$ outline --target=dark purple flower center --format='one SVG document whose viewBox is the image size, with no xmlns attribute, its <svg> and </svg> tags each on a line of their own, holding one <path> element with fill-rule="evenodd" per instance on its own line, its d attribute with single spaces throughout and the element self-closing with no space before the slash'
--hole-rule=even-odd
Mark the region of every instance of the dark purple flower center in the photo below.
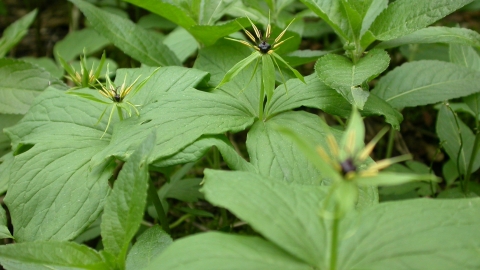
<svg viewBox="0 0 480 270">
<path fill-rule="evenodd" d="M 347 158 L 346 160 L 340 163 L 342 171 L 342 174 L 345 175 L 350 172 L 355 172 L 357 169 L 352 158 Z"/>
<path fill-rule="evenodd" d="M 258 47 L 260 50 L 260 52 L 264 53 L 264 54 L 269 52 L 270 48 L 271 50 L 271 45 L 265 41 L 262 41 L 258 46 Z"/>
</svg>

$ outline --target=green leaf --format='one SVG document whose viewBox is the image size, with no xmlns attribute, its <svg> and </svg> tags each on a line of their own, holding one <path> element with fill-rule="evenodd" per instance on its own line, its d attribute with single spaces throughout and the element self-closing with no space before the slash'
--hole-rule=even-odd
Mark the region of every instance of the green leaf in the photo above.
<svg viewBox="0 0 480 270">
<path fill-rule="evenodd" d="M 0 262 L 6 269 L 13 270 L 44 270 L 59 269 L 66 270 L 87 269 L 106 270 L 110 269 L 99 254 L 94 250 L 86 246 L 70 242 L 41 242 L 24 243 L 4 245 L 0 246 Z"/>
<path fill-rule="evenodd" d="M 99 166 L 92 170 L 89 165 L 90 158 L 97 152 L 99 147 L 104 147 L 104 143 L 97 140 L 91 140 L 64 142 L 58 142 L 50 144 L 38 144 L 23 154 L 17 155 L 10 171 L 10 182 L 5 201 L 10 211 L 16 242 L 47 240 L 67 240 L 72 239 L 82 232 L 89 224 L 95 220 L 102 209 L 105 198 L 108 192 L 108 185 L 107 181 L 114 167 L 105 165 Z"/>
<path fill-rule="evenodd" d="M 450 44 L 449 49 L 449 53 L 450 61 L 453 63 L 466 67 L 470 68 L 474 70 L 480 71 L 480 57 L 479 55 L 472 47 L 463 45 L 455 44 Z"/>
<path fill-rule="evenodd" d="M 6 128 L 15 125 L 16 123 L 20 121 L 23 116 L 24 115 L 16 114 L 0 114 L 0 156 L 1 156 L 5 154 L 9 151 L 11 150 L 10 140 L 3 131 L 5 127 Z M 2 193 L 1 190 L 0 193 Z"/>
<path fill-rule="evenodd" d="M 267 102 L 273 95 L 273 94 L 275 87 L 275 69 L 271 56 L 267 54 L 261 56 L 262 64 L 262 85 L 264 88 L 265 93 L 267 97 Z"/>
<path fill-rule="evenodd" d="M 172 52 L 173 51 L 179 60 L 183 62 L 197 50 L 199 46 L 194 37 L 187 31 L 184 28 L 178 27 L 166 36 L 163 42 L 166 46 L 168 46 Z"/>
<path fill-rule="evenodd" d="M 402 37 L 380 43 L 376 48 L 390 48 L 408 44 L 436 43 L 444 43 L 466 45 L 471 46 L 480 47 L 480 34 L 472 30 L 463 28 L 437 27 L 429 27 L 427 28 L 421 29 L 410 34 Z"/>
<path fill-rule="evenodd" d="M 149 31 L 138 26 L 128 20 L 98 8 L 87 2 L 79 0 L 71 0 L 85 15 L 98 33 L 102 35 L 108 39 L 117 47 L 133 58 L 147 65 L 154 66 L 182 65 L 180 61 L 170 49 L 159 40 L 157 36 L 150 34 Z"/>
<path fill-rule="evenodd" d="M 294 67 L 312 62 L 314 62 L 319 59 L 318 58 L 322 56 L 331 53 L 327 51 L 311 50 L 297 50 L 282 56 L 283 59 L 290 65 Z"/>
<path fill-rule="evenodd" d="M 345 29 L 348 34 L 349 32 L 350 38 L 349 36 L 349 41 L 356 41 L 360 39 L 360 33 L 362 25 L 362 15 L 364 14 L 360 14 L 361 10 L 360 10 L 348 1 L 344 0 L 340 1 L 342 8 L 341 10 L 344 12 L 344 15 L 347 20 L 347 28 Z"/>
<path fill-rule="evenodd" d="M 389 56 L 384 50 L 370 50 L 367 55 L 359 60 L 356 64 L 352 63 L 351 60 L 344 56 L 333 54 L 331 54 L 324 56 L 318 60 L 315 66 L 316 73 L 325 84 L 335 89 L 347 99 L 351 104 L 356 105 L 359 109 L 363 109 L 364 106 L 369 93 L 359 87 L 365 82 L 367 82 L 377 76 L 387 68 L 390 60 Z"/>
<path fill-rule="evenodd" d="M 467 67 L 480 72 L 480 56 L 472 47 L 468 46 L 461 45 L 451 44 L 449 49 L 450 61 L 459 65 Z M 463 100 L 468 107 L 472 110 L 471 112 L 474 117 L 478 118 L 480 114 L 480 93 L 477 93 L 464 97 Z"/>
<path fill-rule="evenodd" d="M 184 238 L 176 241 L 150 263 L 146 270 L 166 269 L 173 270 L 202 269 L 216 270 L 227 269 L 272 270 L 274 269 L 297 270 L 306 270 L 312 268 L 283 251 L 275 245 L 258 237 L 236 235 L 232 235 L 216 232 L 209 232 Z"/>
<path fill-rule="evenodd" d="M 259 58 L 263 56 L 257 51 L 254 51 L 251 55 L 247 57 L 240 61 L 231 68 L 225 75 L 222 80 L 216 87 L 216 88 L 220 88 L 223 84 L 227 83 L 233 79 L 233 78 L 239 74 L 239 72 L 246 68 L 250 63 Z"/>
<path fill-rule="evenodd" d="M 9 50 L 13 47 L 27 34 L 27 30 L 34 20 L 38 11 L 35 9 L 20 19 L 11 24 L 4 30 L 2 38 L 0 38 L 0 58 L 3 58 Z"/>
<path fill-rule="evenodd" d="M 53 86 L 59 89 L 64 89 L 66 88 L 63 82 L 53 77 L 43 69 L 33 64 L 17 60 L 3 58 L 5 59 L 0 59 L 0 76 L 3 78 L 8 78 L 8 80 L 2 80 L 0 83 L 0 113 L 17 114 L 25 114 L 32 103 L 35 97 L 39 95 L 43 90 L 50 86 Z"/>
<path fill-rule="evenodd" d="M 71 32 L 67 34 L 64 38 L 56 43 L 54 47 L 54 55 L 57 60 L 59 55 L 67 62 L 74 60 L 85 52 L 89 55 L 98 51 L 110 44 L 110 41 L 102 35 L 98 33 L 92 28 L 85 28 L 80 30 Z"/>
<path fill-rule="evenodd" d="M 325 178 L 331 175 L 324 174 L 310 161 L 296 144 L 288 137 L 278 130 L 278 127 L 286 127 L 297 133 L 316 146 L 326 146 L 325 136 L 330 130 L 328 126 L 316 115 L 304 112 L 287 112 L 277 115 L 265 122 L 259 121 L 254 124 L 248 134 L 246 145 L 250 158 L 250 162 L 255 166 L 260 174 L 266 177 L 277 179 L 282 179 L 288 182 L 296 182 L 313 185 L 320 185 Z"/>
<path fill-rule="evenodd" d="M 162 186 L 158 192 L 159 197 L 165 200 L 165 203 L 167 198 L 173 198 L 181 201 L 188 202 L 196 202 L 200 199 L 203 199 L 203 194 L 199 192 L 200 184 L 203 180 L 200 178 L 188 178 L 186 179 L 179 179 L 174 181 L 172 180 Z"/>
<path fill-rule="evenodd" d="M 323 176 L 333 182 L 342 180 L 339 173 L 328 163 L 324 161 L 316 150 L 319 145 L 316 145 L 309 141 L 305 135 L 305 133 L 301 134 L 299 132 L 284 126 L 278 126 L 277 129 L 284 135 L 290 138 L 299 149 L 306 158 L 308 162 L 314 165 L 319 172 L 322 172 Z M 322 143 L 321 147 L 323 148 L 325 143 Z"/>
<path fill-rule="evenodd" d="M 345 13 L 345 11 L 341 2 L 336 0 L 301 0 L 305 5 L 323 20 L 329 24 L 334 30 L 337 34 L 345 40 L 353 40 L 353 34 L 348 32 L 349 29 L 348 18 Z"/>
<path fill-rule="evenodd" d="M 347 118 L 351 112 L 351 104 L 347 101 L 335 90 L 327 86 L 320 80 L 315 74 L 305 77 L 306 85 L 297 79 L 287 81 L 288 91 L 288 95 L 283 85 L 279 86 L 275 91 L 271 102 L 267 104 L 266 111 L 267 118 L 270 118 L 279 113 L 303 106 L 320 109 L 331 114 Z M 391 124 L 394 128 L 398 129 L 403 118 L 401 114 L 387 103 L 372 93 L 369 97 L 361 114 L 366 116 L 379 115 L 385 116 L 387 122 Z"/>
<path fill-rule="evenodd" d="M 58 79 L 62 79 L 64 74 L 64 70 L 56 64 L 52 58 L 46 57 L 41 57 L 37 58 L 33 57 L 23 57 L 18 60 L 22 60 L 33 64 L 44 69 L 51 74 L 51 76 Z"/>
<path fill-rule="evenodd" d="M 1 157 L 0 160 L 1 164 L 0 165 L 0 194 L 4 194 L 7 191 L 9 183 L 10 175 L 10 170 L 14 160 L 13 152 L 10 151 Z"/>
<path fill-rule="evenodd" d="M 237 63 L 247 57 L 252 53 L 251 49 L 239 43 L 222 39 L 213 45 L 200 50 L 196 61 L 194 67 L 201 70 L 208 71 L 211 75 L 210 85 L 214 87 L 220 83 L 227 71 L 233 67 Z M 261 85 L 261 72 L 256 72 L 253 77 L 254 65 L 249 65 L 234 78 L 229 82 L 218 88 L 215 92 L 224 94 L 236 99 L 246 107 L 248 108 L 252 115 L 258 115 L 259 93 Z"/>
<path fill-rule="evenodd" d="M 480 91 L 480 72 L 451 63 L 429 60 L 424 60 L 404 64 L 390 72 L 381 78 L 376 86 L 371 93 L 375 94 L 386 101 L 395 108 L 410 107 L 429 104 L 464 96 Z"/>
<path fill-rule="evenodd" d="M 215 25 L 215 21 L 220 18 L 232 1 L 207 0 L 197 1 L 184 1 L 180 3 L 176 2 L 159 1 L 151 0 L 124 0 L 165 18 L 184 28 L 192 34 L 198 41 L 206 46 L 213 45 L 217 40 L 241 29 L 241 27 L 236 21 L 222 22 Z M 248 21 L 244 18 L 236 19 L 243 25 L 247 26 Z"/>
<path fill-rule="evenodd" d="M 476 269 L 480 263 L 480 258 L 478 254 L 480 243 L 471 240 L 480 238 L 480 233 L 477 228 L 480 224 L 480 217 L 477 213 L 480 206 L 480 199 L 448 200 L 417 199 L 408 201 L 382 203 L 361 212 L 359 216 L 353 216 L 341 224 L 340 242 L 337 269 Z"/>
<path fill-rule="evenodd" d="M 162 230 L 160 226 L 156 225 L 148 229 L 137 238 L 136 242 L 131 249 L 128 254 L 126 262 L 126 270 L 145 269 L 151 262 L 155 258 L 159 256 L 168 246 L 172 244 L 172 238 L 166 233 Z"/>
<path fill-rule="evenodd" d="M 163 93 L 157 94 L 150 104 L 142 107 L 140 115 L 126 119 L 116 125 L 110 145 L 94 158 L 93 164 L 101 163 L 103 159 L 113 155 L 123 159 L 127 158 L 136 145 L 155 129 L 158 135 L 155 147 L 151 156 L 151 161 L 159 159 L 176 153 L 197 139 L 204 134 L 220 134 L 228 131 L 237 132 L 243 130 L 252 124 L 254 118 L 246 108 L 235 99 L 224 95 L 208 93 L 195 90 L 188 90 L 181 92 Z"/>
<path fill-rule="evenodd" d="M 255 171 L 254 167 L 235 151 L 231 143 L 226 136 L 222 134 L 223 135 L 204 135 L 191 144 L 173 155 L 165 157 L 155 161 L 152 165 L 158 167 L 164 167 L 198 161 L 202 157 L 214 146 L 218 149 L 227 165 L 234 170 L 251 171 Z"/>
<path fill-rule="evenodd" d="M 291 255 L 307 263 L 311 266 L 317 266 L 327 261 L 328 254 L 325 250 L 329 240 L 325 233 L 327 228 L 324 220 L 319 217 L 319 211 L 322 200 L 326 195 L 326 187 L 307 185 L 302 185 L 270 180 L 253 173 L 241 172 L 230 172 L 205 170 L 205 182 L 203 190 L 208 201 L 215 205 L 227 208 L 238 217 L 248 223 L 266 238 Z"/>
<path fill-rule="evenodd" d="M 7 218 L 6 213 L 4 208 L 0 206 L 0 239 L 9 238 L 13 238 L 7 226 Z"/>
<path fill-rule="evenodd" d="M 426 27 L 474 0 L 458 0 L 454 1 L 448 0 L 438 0 L 434 1 L 428 0 L 401 0 L 391 3 L 376 19 L 370 29 L 377 40 L 387 41 L 404 36 Z"/>
<path fill-rule="evenodd" d="M 117 70 L 116 78 L 114 83 L 118 86 L 124 83 L 124 79 L 126 85 L 131 85 L 138 77 L 139 79 L 131 94 L 127 96 L 127 99 L 136 105 L 145 106 L 157 100 L 159 94 L 170 92 L 182 92 L 195 86 L 205 84 L 209 77 L 209 74 L 203 71 L 196 69 L 180 67 L 163 67 L 159 69 L 152 67 L 140 67 L 142 68 L 126 69 L 121 69 Z M 137 89 L 141 81 L 148 79 L 140 90 L 132 98 L 131 96 Z"/>
<path fill-rule="evenodd" d="M 108 120 L 104 119 L 97 125 L 98 116 L 102 113 L 103 105 L 99 104 L 55 90 L 46 90 L 36 101 L 30 110 L 18 124 L 6 130 L 7 135 L 12 139 L 13 149 L 20 153 L 16 156 L 11 168 L 9 177 L 10 184 L 5 201 L 10 211 L 17 241 L 60 240 L 68 240 L 74 238 L 96 219 L 103 207 L 103 203 L 108 193 L 108 182 L 113 168 L 108 161 L 94 168 L 90 167 L 90 159 L 102 149 L 108 145 L 108 141 L 100 139 Z M 28 151 L 22 150 L 22 146 L 33 146 Z M 110 138 L 109 133 L 104 138 Z"/>
<path fill-rule="evenodd" d="M 480 205 L 480 200 L 438 200 L 424 199 L 380 204 L 350 215 L 340 221 L 340 230 L 337 263 L 338 269 L 437 269 L 451 269 L 459 266 L 463 269 L 474 269 L 479 263 L 478 250 L 479 244 L 470 240 L 480 234 L 476 228 L 480 223 L 480 218 L 476 213 Z M 240 218 L 248 223 L 265 237 L 285 250 L 306 262 L 312 267 L 328 269 L 330 262 L 330 244 L 331 230 L 329 221 L 318 217 L 318 212 L 324 190 L 312 190 L 312 186 L 300 186 L 264 179 L 254 174 L 241 172 L 224 172 L 207 170 L 204 191 L 208 200 L 214 204 L 227 208 Z"/>
<path fill-rule="evenodd" d="M 388 7 L 388 0 L 367 0 L 365 1 L 350 1 L 349 3 L 357 9 L 359 13 L 363 15 L 363 20 L 361 29 L 360 34 L 361 37 L 365 37 L 364 34 L 368 31 L 375 20 L 382 11 Z"/>
<path fill-rule="evenodd" d="M 187 0 L 180 4 L 180 5 L 185 11 L 190 12 L 191 15 L 199 25 L 208 25 L 212 24 L 220 19 L 235 1 L 236 0 L 203 0 L 199 1 L 195 0 Z"/>
<path fill-rule="evenodd" d="M 443 105 L 440 108 L 437 119 L 436 130 L 440 140 L 444 142 L 442 145 L 445 150 L 451 159 L 456 164 L 460 174 L 464 175 L 467 171 L 468 165 L 470 161 L 472 152 L 474 145 L 475 136 L 468 126 L 463 123 L 447 106 Z M 480 166 L 480 155 L 477 154 L 472 168 L 472 172 L 476 171 Z"/>
<path fill-rule="evenodd" d="M 152 134 L 145 140 L 129 158 L 122 168 L 112 190 L 106 202 L 102 217 L 101 230 L 102 240 L 105 251 L 117 257 L 119 265 L 124 265 L 124 263 L 129 245 L 136 233 L 142 220 L 147 199 L 147 192 L 149 176 L 147 160 L 155 141 L 156 135 Z"/>
</svg>

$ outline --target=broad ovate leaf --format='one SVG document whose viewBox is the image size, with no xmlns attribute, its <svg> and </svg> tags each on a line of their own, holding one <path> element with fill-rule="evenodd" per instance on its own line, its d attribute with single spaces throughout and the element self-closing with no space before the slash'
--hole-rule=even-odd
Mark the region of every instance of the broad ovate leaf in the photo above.
<svg viewBox="0 0 480 270">
<path fill-rule="evenodd" d="M 468 126 L 460 119 L 452 111 L 447 105 L 442 105 L 440 108 L 437 119 L 436 130 L 443 147 L 451 159 L 456 165 L 459 174 L 463 175 L 467 173 L 469 164 L 471 161 L 471 157 L 474 146 L 475 136 Z M 480 166 L 480 157 L 478 153 L 473 162 L 472 172 L 476 171 Z"/>
<path fill-rule="evenodd" d="M 325 84 L 335 89 L 351 103 L 362 110 L 368 98 L 369 92 L 361 87 L 362 84 L 376 77 L 387 68 L 390 61 L 390 57 L 385 51 L 375 49 L 370 51 L 369 51 L 367 55 L 360 59 L 357 63 L 353 63 L 351 60 L 344 56 L 334 54 L 330 54 L 322 57 L 318 60 L 315 67 L 317 75 Z"/>
<path fill-rule="evenodd" d="M 74 60 L 79 56 L 86 52 L 87 55 L 94 53 L 100 50 L 106 46 L 110 44 L 110 41 L 102 35 L 98 33 L 92 28 L 86 28 L 79 30 L 68 33 L 63 39 L 55 43 L 54 50 L 54 56 L 58 59 L 59 56 L 67 62 Z M 89 69 L 92 66 L 88 66 Z M 109 68 L 113 69 L 112 67 Z"/>
<path fill-rule="evenodd" d="M 172 244 L 173 240 L 167 233 L 163 231 L 159 225 L 155 225 L 151 227 L 144 232 L 137 238 L 135 243 L 129 252 L 126 261 L 126 270 L 144 269 L 150 264 L 152 260 L 159 256 L 168 246 Z"/>
<path fill-rule="evenodd" d="M 186 29 L 199 42 L 206 46 L 213 45 L 217 40 L 241 29 L 240 25 L 234 21 L 215 23 L 224 13 L 233 1 L 208 0 L 196 1 L 184 1 L 180 3 L 175 1 L 136 0 L 126 0 L 126 1 L 150 11 L 163 17 Z M 247 26 L 248 22 L 245 18 L 237 19 L 242 25 Z"/>
<path fill-rule="evenodd" d="M 0 239 L 9 238 L 13 238 L 7 226 L 7 216 L 4 208 L 2 207 L 0 207 Z"/>
<path fill-rule="evenodd" d="M 210 87 L 216 87 L 221 81 L 229 70 L 245 58 L 252 54 L 251 49 L 239 43 L 228 40 L 220 40 L 212 46 L 206 47 L 201 49 L 195 63 L 194 68 L 207 71 L 211 74 L 211 79 L 209 83 Z M 252 63 L 241 71 L 229 82 L 218 88 L 216 92 L 225 94 L 236 99 L 246 107 L 248 108 L 252 115 L 258 115 L 259 93 L 261 85 L 261 72 L 253 73 L 255 64 Z"/>
<path fill-rule="evenodd" d="M 320 170 L 311 162 L 305 156 L 301 150 L 292 139 L 282 133 L 279 127 L 286 127 L 300 134 L 315 145 L 319 145 L 326 146 L 325 136 L 330 130 L 328 126 L 319 118 L 315 115 L 304 112 L 287 112 L 275 116 L 267 121 L 257 121 L 252 127 L 248 134 L 247 141 L 247 148 L 250 157 L 250 161 L 257 169 L 260 174 L 269 177 L 276 179 L 282 179 L 288 182 L 297 182 L 307 184 L 314 184 L 319 185 L 324 180 L 324 176 Z"/>
<path fill-rule="evenodd" d="M 444 43 L 464 45 L 472 46 L 476 47 L 480 47 L 480 34 L 472 30 L 463 28 L 457 28 L 443 27 L 440 26 L 436 27 L 428 27 L 414 32 L 408 35 L 398 38 L 380 43 L 376 48 L 389 48 L 396 47 L 404 45 L 412 44 L 431 43 Z"/>
<path fill-rule="evenodd" d="M 40 242 L 12 244 L 0 246 L 0 262 L 5 269 L 16 270 L 46 270 L 57 269 L 68 270 L 87 269 L 106 270 L 110 269 L 109 267 L 98 252 L 86 246 L 77 244 L 72 242 L 38 241 Z"/>
<path fill-rule="evenodd" d="M 0 76 L 3 78 L 8 78 L 0 82 L 0 113 L 17 114 L 25 114 L 32 103 L 35 97 L 39 95 L 43 90 L 50 86 L 60 89 L 65 89 L 66 87 L 61 81 L 54 77 L 44 70 L 33 64 L 23 61 L 4 58 L 0 60 Z"/>
<path fill-rule="evenodd" d="M 191 144 L 182 149 L 178 152 L 172 155 L 154 161 L 152 165 L 159 167 L 165 167 L 197 161 L 207 153 L 214 145 L 218 150 L 229 167 L 234 170 L 251 171 L 255 171 L 254 166 L 250 163 L 236 151 L 232 144 L 226 136 L 218 134 L 220 135 L 204 135 L 202 136 Z"/>
<path fill-rule="evenodd" d="M 340 243 L 338 251 L 337 264 L 338 269 L 456 269 L 476 269 L 480 264 L 478 253 L 480 246 L 478 242 L 472 240 L 480 237 L 479 225 L 480 219 L 478 212 L 480 205 L 480 199 L 453 199 L 449 200 L 431 199 L 416 199 L 404 201 L 382 203 L 367 209 L 341 222 L 340 237 Z"/>
<path fill-rule="evenodd" d="M 284 251 L 277 246 L 261 238 L 257 237 L 238 235 L 232 235 L 216 232 L 210 232 L 187 237 L 176 241 L 171 245 L 157 257 L 151 261 L 146 270 L 155 270 L 159 269 L 172 270 L 204 269 L 215 270 L 237 270 L 246 269 L 257 270 L 274 269 L 297 270 L 303 270 L 312 269 L 308 265 L 300 261 Z"/>
<path fill-rule="evenodd" d="M 147 199 L 147 190 L 149 182 L 148 157 L 155 141 L 155 135 L 153 133 L 144 140 L 123 166 L 120 172 L 112 190 L 107 199 L 102 216 L 101 230 L 102 240 L 105 250 L 118 258 L 118 262 L 123 266 L 130 242 L 135 235 L 143 219 L 144 211 Z"/>
<path fill-rule="evenodd" d="M 89 160 L 108 144 L 107 138 L 111 135 L 106 134 L 103 140 L 100 139 L 107 123 L 106 118 L 96 125 L 104 106 L 57 90 L 47 90 L 37 98 L 31 109 L 18 124 L 6 130 L 7 135 L 11 138 L 16 155 L 11 166 L 9 177 L 9 189 L 4 201 L 10 210 L 16 241 L 61 240 L 72 239 L 82 232 L 89 224 L 95 220 L 102 209 L 105 198 L 108 192 L 108 180 L 113 169 L 109 159 L 92 168 Z"/>
<path fill-rule="evenodd" d="M 96 156 L 93 164 L 101 163 L 106 158 L 113 155 L 123 159 L 127 158 L 135 148 L 139 141 L 143 140 L 153 129 L 157 130 L 157 139 L 151 157 L 151 161 L 159 159 L 176 153 L 197 139 L 204 134 L 220 134 L 228 131 L 237 132 L 243 130 L 253 123 L 254 118 L 247 109 L 235 99 L 224 95 L 208 93 L 192 89 L 181 92 L 170 92 L 159 94 L 147 105 L 141 108 L 140 115 L 126 119 L 115 126 L 113 137 L 108 147 Z"/>
<path fill-rule="evenodd" d="M 319 217 L 319 210 L 323 199 L 326 195 L 326 187 L 303 185 L 272 180 L 253 173 L 241 172 L 229 172 L 205 170 L 205 182 L 203 190 L 207 199 L 215 205 L 225 207 L 241 219 L 249 223 L 252 227 L 266 238 L 291 255 L 313 266 L 317 266 L 326 263 L 328 254 L 324 249 L 329 246 L 329 239 L 325 233 L 327 229 L 327 223 Z"/>
<path fill-rule="evenodd" d="M 480 56 L 472 47 L 463 45 L 451 44 L 449 48 L 450 61 L 457 64 L 470 68 L 477 71 L 480 71 Z M 480 114 L 480 93 L 477 93 L 464 97 L 463 100 L 470 109 L 473 116 L 478 118 Z"/>
<path fill-rule="evenodd" d="M 174 52 L 177 57 L 182 63 L 197 50 L 199 46 L 197 42 L 193 36 L 187 31 L 184 28 L 178 27 L 167 35 L 163 42 L 167 46 Z"/>
<path fill-rule="evenodd" d="M 396 68 L 381 78 L 372 92 L 386 101 L 395 108 L 412 107 L 422 105 L 430 104 L 446 100 L 465 96 L 480 91 L 480 72 L 451 63 L 432 60 L 424 60 L 404 64 Z"/>
<path fill-rule="evenodd" d="M 328 113 L 346 118 L 350 115 L 352 106 L 346 99 L 335 90 L 329 87 L 320 80 L 316 74 L 305 77 L 305 84 L 298 79 L 294 79 L 287 81 L 288 93 L 286 92 L 285 88 L 282 84 L 275 90 L 273 98 L 267 105 L 265 110 L 268 119 L 279 113 L 303 106 L 320 109 Z M 385 117 L 387 123 L 391 124 L 394 128 L 398 129 L 403 118 L 400 113 L 386 102 L 373 94 L 370 94 L 368 99 L 362 112 L 363 116 L 381 115 Z"/>
<path fill-rule="evenodd" d="M 370 29 L 376 39 L 384 41 L 394 39 L 412 33 L 429 25 L 437 21 L 456 10 L 473 1 L 474 0 L 437 0 L 433 1 L 429 0 L 400 0 L 392 3 L 379 15 L 373 23 Z"/>
</svg>

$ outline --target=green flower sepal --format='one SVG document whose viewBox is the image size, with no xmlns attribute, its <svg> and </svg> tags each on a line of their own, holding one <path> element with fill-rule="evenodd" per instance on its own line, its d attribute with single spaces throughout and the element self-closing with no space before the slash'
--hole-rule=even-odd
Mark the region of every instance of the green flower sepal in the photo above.
<svg viewBox="0 0 480 270">
<path fill-rule="evenodd" d="M 320 146 L 313 147 L 310 143 L 293 131 L 284 127 L 278 127 L 282 132 L 293 139 L 307 157 L 327 179 L 331 179 L 331 187 L 325 202 L 322 212 L 323 217 L 338 218 L 343 216 L 350 211 L 354 209 L 358 199 L 358 188 L 361 186 L 391 186 L 416 181 L 439 181 L 438 177 L 432 174 L 422 174 L 387 172 L 381 172 L 381 170 L 393 164 L 411 159 L 411 155 L 405 155 L 373 162 L 368 162 L 368 157 L 381 137 L 388 131 L 388 127 L 382 130 L 366 145 L 364 145 L 365 129 L 362 118 L 354 106 L 346 129 L 339 143 L 331 133 L 326 135 L 326 147 Z M 328 129 L 327 124 L 324 129 Z"/>
</svg>

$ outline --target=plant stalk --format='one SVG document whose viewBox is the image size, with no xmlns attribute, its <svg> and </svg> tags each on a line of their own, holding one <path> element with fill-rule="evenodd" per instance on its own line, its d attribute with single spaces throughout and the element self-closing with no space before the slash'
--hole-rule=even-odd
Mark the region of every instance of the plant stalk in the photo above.
<svg viewBox="0 0 480 270">
<path fill-rule="evenodd" d="M 263 77 L 261 81 L 261 86 L 259 100 L 259 120 L 262 121 L 263 121 L 264 108 L 265 90 L 264 88 Z"/>
<path fill-rule="evenodd" d="M 467 171 L 465 176 L 464 181 L 463 187 L 464 189 L 464 193 L 466 196 L 469 190 L 468 186 L 470 179 L 472 171 L 474 160 L 475 162 L 475 158 L 478 152 L 478 148 L 480 143 L 480 134 L 477 130 L 477 133 L 475 137 L 473 148 L 471 153 Z"/>
<path fill-rule="evenodd" d="M 334 270 L 336 269 L 337 261 L 338 238 L 339 224 L 340 219 L 338 216 L 339 209 L 337 204 L 335 204 L 334 211 L 335 214 L 332 223 L 332 230 L 331 249 L 330 266 L 330 270 Z"/>
<path fill-rule="evenodd" d="M 121 108 L 117 106 L 116 106 L 120 121 L 123 121 L 124 119 L 123 115 L 122 108 Z"/>
<path fill-rule="evenodd" d="M 163 206 L 159 197 L 156 189 L 152 181 L 153 180 L 150 180 L 148 189 L 148 193 L 152 201 L 158 216 L 158 218 L 162 227 L 162 228 L 166 233 L 170 234 L 170 229 Z"/>
<path fill-rule="evenodd" d="M 386 159 L 390 158 L 392 156 L 393 146 L 394 143 L 395 133 L 396 132 L 392 127 L 389 132 L 388 142 L 387 146 Z"/>
</svg>

